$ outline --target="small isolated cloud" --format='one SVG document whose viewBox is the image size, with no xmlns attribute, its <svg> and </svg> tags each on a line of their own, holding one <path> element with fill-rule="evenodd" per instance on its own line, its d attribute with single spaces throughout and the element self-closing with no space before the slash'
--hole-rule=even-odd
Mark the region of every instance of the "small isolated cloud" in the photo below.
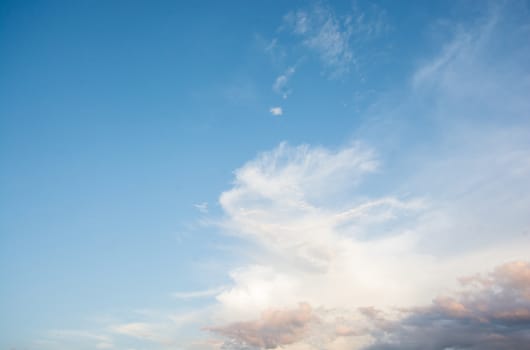
<svg viewBox="0 0 530 350">
<path fill-rule="evenodd" d="M 273 108 L 269 108 L 271 109 L 269 110 L 271 114 L 275 116 L 279 116 L 283 115 L 283 111 L 282 107 L 271 107 Z"/>
<path fill-rule="evenodd" d="M 226 326 L 209 328 L 209 329 L 230 339 L 232 343 L 239 344 L 238 349 L 244 345 L 253 347 L 270 349 L 294 343 L 303 338 L 307 333 L 310 323 L 316 320 L 314 313 L 310 305 L 306 303 L 300 303 L 297 309 L 270 309 L 265 311 L 258 320 L 234 323 Z"/>
<path fill-rule="evenodd" d="M 195 204 L 194 203 L 194 207 L 198 209 L 201 213 L 208 213 L 208 203 L 206 202 L 201 202 L 203 203 Z"/>
<path fill-rule="evenodd" d="M 293 67 L 289 67 L 283 74 L 277 77 L 273 85 L 273 91 L 278 94 L 282 95 L 282 96 L 285 100 L 288 96 L 288 95 L 292 93 L 292 90 L 287 87 L 289 81 L 292 76 L 295 72 L 295 68 Z"/>
</svg>

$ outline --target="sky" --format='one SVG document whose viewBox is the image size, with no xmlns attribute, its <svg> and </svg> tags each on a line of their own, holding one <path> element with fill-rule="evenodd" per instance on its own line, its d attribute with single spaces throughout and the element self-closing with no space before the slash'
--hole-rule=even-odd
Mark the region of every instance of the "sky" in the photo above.
<svg viewBox="0 0 530 350">
<path fill-rule="evenodd" d="M 0 5 L 0 350 L 118 350 L 323 350 L 511 350 L 528 349 L 530 338 L 530 1 L 192 1 L 2 1 Z"/>
</svg>

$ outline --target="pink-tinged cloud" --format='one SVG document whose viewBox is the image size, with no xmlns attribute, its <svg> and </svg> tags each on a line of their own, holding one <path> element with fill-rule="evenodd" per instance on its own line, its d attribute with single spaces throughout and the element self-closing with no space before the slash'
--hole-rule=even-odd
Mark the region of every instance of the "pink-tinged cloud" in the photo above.
<svg viewBox="0 0 530 350">
<path fill-rule="evenodd" d="M 260 319 L 251 321 L 233 323 L 226 326 L 208 328 L 212 331 L 222 335 L 230 340 L 247 346 L 271 349 L 279 346 L 291 344 L 300 340 L 307 334 L 310 323 L 317 320 L 310 305 L 306 303 L 300 303 L 297 309 L 271 309 L 264 312 Z"/>
<path fill-rule="evenodd" d="M 516 261 L 501 265 L 488 275 L 479 275 L 461 279 L 465 288 L 460 292 L 452 296 L 441 296 L 435 299 L 431 305 L 407 310 L 407 316 L 400 320 L 393 322 L 393 327 L 387 328 L 375 327 L 373 333 L 377 341 L 367 349 L 374 350 L 401 350 L 430 349 L 434 350 L 453 349 L 510 350 L 530 349 L 530 262 Z"/>
</svg>

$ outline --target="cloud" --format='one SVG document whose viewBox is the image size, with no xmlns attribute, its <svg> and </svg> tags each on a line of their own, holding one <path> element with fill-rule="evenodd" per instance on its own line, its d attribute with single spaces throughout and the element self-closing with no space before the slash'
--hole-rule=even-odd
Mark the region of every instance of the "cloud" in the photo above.
<svg viewBox="0 0 530 350">
<path fill-rule="evenodd" d="M 127 323 L 110 326 L 109 330 L 116 334 L 151 342 L 151 343 L 164 346 L 171 345 L 176 343 L 174 331 L 176 327 L 172 327 L 169 323 L 165 322 L 165 323 L 160 322 L 156 323 L 152 322 L 131 322 Z"/>
<path fill-rule="evenodd" d="M 307 332 L 309 323 L 315 320 L 311 306 L 306 303 L 300 303 L 297 309 L 284 310 L 280 309 L 271 309 L 264 311 L 259 320 L 234 323 L 226 326 L 209 328 L 210 330 L 229 338 L 239 344 L 253 347 L 270 349 L 285 345 L 291 344 L 301 339 Z"/>
<path fill-rule="evenodd" d="M 151 325 L 144 323 L 137 322 L 135 323 L 130 323 L 113 326 L 111 330 L 116 333 L 125 335 L 137 338 L 146 339 L 152 340 L 156 338 L 155 333 L 153 330 Z"/>
<path fill-rule="evenodd" d="M 320 320 L 319 326 L 294 343 L 281 346 L 287 349 L 451 349 L 465 348 L 466 344 L 497 344 L 499 349 L 520 348 L 527 338 L 527 304 L 521 298 L 526 280 L 525 270 L 504 262 L 530 257 L 530 220 L 527 214 L 530 209 L 530 141 L 528 90 L 528 66 L 522 63 L 528 45 L 515 49 L 521 62 L 494 53 L 493 47 L 505 36 L 499 21 L 484 20 L 457 33 L 437 55 L 419 67 L 411 76 L 409 88 L 398 106 L 382 106 L 373 137 L 333 149 L 311 145 L 290 146 L 287 142 L 259 155 L 236 170 L 233 186 L 222 194 L 219 202 L 225 214 L 223 229 L 254 243 L 253 260 L 231 272 L 232 286 L 218 296 L 217 319 L 231 325 L 246 319 L 256 319 L 263 310 L 294 307 L 301 300 L 315 306 L 312 311 Z M 477 290 L 455 295 L 442 292 L 455 290 L 460 275 L 474 275 L 502 265 L 486 278 L 492 286 L 480 285 Z M 314 24 L 308 12 L 294 12 L 289 19 L 293 32 L 306 40 L 314 37 Z M 231 348 L 255 346 L 230 339 Z M 488 66 L 489 57 L 495 57 L 495 70 Z M 337 27 L 336 21 L 330 21 L 325 32 Z"/>
<path fill-rule="evenodd" d="M 305 257 L 312 261 L 327 260 L 326 244 L 322 245 L 331 233 L 325 231 L 336 225 L 347 222 L 349 217 L 357 215 L 352 211 L 325 212 L 310 202 L 324 202 L 334 195 L 354 187 L 366 173 L 375 171 L 378 164 L 373 151 L 358 144 L 334 151 L 319 147 L 313 148 L 307 145 L 292 147 L 283 142 L 274 150 L 260 154 L 254 161 L 249 162 L 235 172 L 236 177 L 233 188 L 223 193 L 220 198 L 220 203 L 229 219 L 225 224 L 240 234 L 258 239 L 261 243 L 279 249 L 286 249 L 299 258 Z M 399 202 L 387 202 L 391 207 Z M 357 214 L 361 215 L 362 208 L 357 208 Z"/>
<path fill-rule="evenodd" d="M 308 10 L 300 10 L 291 12 L 284 16 L 284 26 L 289 29 L 294 36 L 301 38 L 304 47 L 317 54 L 330 77 L 339 77 L 349 73 L 353 65 L 358 67 L 358 52 L 363 47 L 362 43 L 372 39 L 382 33 L 386 27 L 384 17 L 384 12 L 375 6 L 371 7 L 371 13 L 367 13 L 356 7 L 347 15 L 339 16 L 333 11 L 331 7 L 319 4 Z"/>
<path fill-rule="evenodd" d="M 452 349 L 472 349 L 521 350 L 527 348 L 530 340 L 530 262 L 516 261 L 501 265 L 487 276 L 478 275 L 462 280 L 471 288 L 460 292 L 455 296 L 445 296 L 436 298 L 430 306 L 415 308 L 409 311 L 407 316 L 383 330 L 378 328 L 376 343 L 366 349 L 372 350 L 385 349 L 431 349 L 435 350 Z"/>
<path fill-rule="evenodd" d="M 282 95 L 282 96 L 285 100 L 292 92 L 292 90 L 287 88 L 287 85 L 290 79 L 295 72 L 295 67 L 289 67 L 283 74 L 277 77 L 273 85 L 273 91 L 278 94 Z"/>
<path fill-rule="evenodd" d="M 217 287 L 219 288 L 215 288 L 195 291 L 185 292 L 178 292 L 172 293 L 172 296 L 177 299 L 189 299 L 202 298 L 214 296 L 220 294 L 224 289 L 225 291 L 226 287 Z"/>
<path fill-rule="evenodd" d="M 230 273 L 234 284 L 217 296 L 220 306 L 219 311 L 227 320 L 248 318 L 267 308 L 292 305 L 302 300 L 329 308 L 350 308 L 365 305 L 381 308 L 392 306 L 413 306 L 420 302 L 427 302 L 438 289 L 449 287 L 460 273 L 474 273 L 485 268 L 484 260 L 493 265 L 507 259 L 528 254 L 527 237 L 486 248 L 480 247 L 466 250 L 465 254 L 447 255 L 435 255 L 424 253 L 418 243 L 424 239 L 438 240 L 423 223 L 424 218 L 439 210 L 435 204 L 416 198 L 401 198 L 394 196 L 368 198 L 357 194 L 362 181 L 379 170 L 379 161 L 374 151 L 359 143 L 335 150 L 304 145 L 293 147 L 283 143 L 272 151 L 263 153 L 237 170 L 233 187 L 221 195 L 220 204 L 227 216 L 223 225 L 226 231 L 257 243 L 262 250 L 259 263 L 238 268 Z"/>
<path fill-rule="evenodd" d="M 461 289 L 455 293 L 437 296 L 429 306 L 415 306 L 384 311 L 374 307 L 361 307 L 349 309 L 313 309 L 309 304 L 303 303 L 294 309 L 266 309 L 259 319 L 253 321 L 235 322 L 225 326 L 208 328 L 226 338 L 224 349 L 288 348 L 293 343 L 306 344 L 301 348 L 308 349 L 329 348 L 374 350 L 429 349 L 435 350 L 454 349 L 510 349 L 514 350 L 525 349 L 530 339 L 530 261 L 513 261 L 496 267 L 493 271 L 486 275 L 477 274 L 467 277 L 461 278 Z"/>
<path fill-rule="evenodd" d="M 270 113 L 275 116 L 280 116 L 283 114 L 283 110 L 282 107 L 271 107 L 270 109 Z"/>
<path fill-rule="evenodd" d="M 208 213 L 208 203 L 206 202 L 201 202 L 203 203 L 195 204 L 194 203 L 194 207 L 198 209 L 201 213 L 205 214 Z"/>
<path fill-rule="evenodd" d="M 331 72 L 332 75 L 337 76 L 348 72 L 354 59 L 353 50 L 350 45 L 350 39 L 352 32 L 349 18 L 344 19 L 338 18 L 330 9 L 318 6 L 314 8 L 311 12 L 301 11 L 290 13 L 285 16 L 285 21 L 291 28 L 294 34 L 303 38 L 303 45 L 319 54 L 320 59 Z"/>
</svg>

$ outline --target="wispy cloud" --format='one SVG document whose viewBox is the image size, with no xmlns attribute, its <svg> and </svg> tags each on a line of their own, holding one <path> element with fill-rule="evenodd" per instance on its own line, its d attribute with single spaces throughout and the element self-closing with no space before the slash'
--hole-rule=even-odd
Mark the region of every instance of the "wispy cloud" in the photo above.
<svg viewBox="0 0 530 350">
<path fill-rule="evenodd" d="M 354 57 L 353 50 L 350 44 L 350 40 L 352 33 L 351 22 L 351 18 L 338 18 L 330 9 L 318 6 L 309 12 L 305 11 L 299 11 L 287 14 L 284 20 L 291 27 L 294 34 L 303 38 L 303 44 L 310 49 L 315 51 L 319 56 L 324 65 L 329 69 L 332 76 L 338 76 L 349 72 L 351 66 L 354 61 Z"/>
<path fill-rule="evenodd" d="M 295 72 L 295 67 L 289 67 L 284 73 L 277 77 L 273 85 L 273 91 L 281 95 L 285 100 L 292 92 L 292 90 L 287 87 L 289 80 Z"/>
<path fill-rule="evenodd" d="M 122 335 L 142 340 L 146 340 L 157 344 L 168 345 L 174 343 L 173 336 L 168 331 L 163 328 L 168 326 L 159 324 L 142 322 L 133 322 L 131 323 L 126 323 L 122 324 L 114 325 L 110 327 L 110 331 L 116 334 Z"/>
<path fill-rule="evenodd" d="M 211 297 L 219 294 L 227 288 L 223 286 L 221 287 L 213 288 L 209 289 L 201 290 L 186 292 L 178 292 L 172 293 L 172 296 L 177 299 L 191 299 L 200 298 Z"/>
<path fill-rule="evenodd" d="M 194 204 L 194 207 L 200 211 L 200 212 L 204 214 L 208 213 L 208 203 L 206 202 L 201 202 L 203 203 Z"/>
<path fill-rule="evenodd" d="M 353 66 L 358 68 L 358 53 L 361 49 L 363 43 L 381 34 L 386 28 L 383 11 L 374 6 L 371 8 L 375 14 L 369 14 L 354 6 L 349 14 L 338 16 L 329 5 L 318 4 L 307 10 L 300 10 L 288 13 L 284 18 L 284 25 L 297 37 L 301 38 L 303 46 L 316 53 L 323 64 L 329 76 L 334 78 L 342 76 L 350 72 Z"/>
<path fill-rule="evenodd" d="M 113 332 L 126 335 L 131 336 L 138 338 L 143 338 L 150 339 L 154 338 L 154 335 L 150 325 L 143 323 L 126 323 L 128 324 L 116 325 L 111 328 Z"/>
</svg>

